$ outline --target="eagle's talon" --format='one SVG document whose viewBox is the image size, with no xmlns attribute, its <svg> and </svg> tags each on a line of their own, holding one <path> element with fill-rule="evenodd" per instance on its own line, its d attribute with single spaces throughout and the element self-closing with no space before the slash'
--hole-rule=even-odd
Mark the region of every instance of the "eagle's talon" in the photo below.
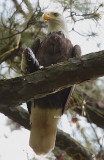
<svg viewBox="0 0 104 160">
<path fill-rule="evenodd" d="M 40 69 L 44 69 L 45 67 L 40 65 L 39 68 Z"/>
</svg>

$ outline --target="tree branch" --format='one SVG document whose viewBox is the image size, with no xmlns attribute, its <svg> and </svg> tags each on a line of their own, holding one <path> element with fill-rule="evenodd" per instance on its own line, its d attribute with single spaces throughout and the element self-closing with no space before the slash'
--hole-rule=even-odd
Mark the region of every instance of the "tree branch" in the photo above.
<svg viewBox="0 0 104 160">
<path fill-rule="evenodd" d="M 88 149 L 83 147 L 82 145 L 72 138 L 71 139 L 70 135 L 60 130 L 59 129 L 56 137 L 56 146 L 57 146 L 61 149 L 65 151 L 67 151 L 65 152 L 75 160 L 92 160 L 92 156 Z"/>
<path fill-rule="evenodd" d="M 14 3 L 16 10 L 22 14 L 26 19 L 27 15 L 23 9 L 22 8 L 21 3 L 24 3 L 22 2 L 19 4 L 17 0 L 12 0 L 13 4 Z"/>
<path fill-rule="evenodd" d="M 29 122 L 29 116 L 28 112 L 24 109 L 22 107 L 18 106 L 19 107 L 0 107 L 0 112 L 2 113 L 6 116 L 11 119 L 15 122 L 19 124 L 27 129 L 30 129 L 30 123 L 29 125 L 30 120 Z"/>
<path fill-rule="evenodd" d="M 80 58 L 73 58 L 68 61 L 53 65 L 49 67 L 31 74 L 24 76 L 12 79 L 4 80 L 0 80 L 0 87 L 1 85 L 0 92 L 0 104 L 3 108 L 4 107 L 10 106 L 8 107 L 16 106 L 33 98 L 37 99 L 38 98 L 42 97 L 59 90 L 70 86 L 74 84 L 76 84 L 89 80 L 100 77 L 104 75 L 104 51 L 100 51 L 95 53 L 91 53 L 87 55 L 85 55 Z"/>
<path fill-rule="evenodd" d="M 72 98 L 70 100 L 69 104 L 69 108 L 73 109 L 76 112 L 81 115 L 83 111 L 81 110 L 83 110 L 82 105 L 83 107 L 83 101 L 85 101 L 84 107 L 85 115 L 83 116 L 86 116 L 88 121 L 91 122 L 95 123 L 98 126 L 102 128 L 104 128 L 104 104 L 103 102 L 99 100 L 94 98 L 86 93 L 84 90 L 80 89 L 77 87 L 73 94 Z"/>
</svg>

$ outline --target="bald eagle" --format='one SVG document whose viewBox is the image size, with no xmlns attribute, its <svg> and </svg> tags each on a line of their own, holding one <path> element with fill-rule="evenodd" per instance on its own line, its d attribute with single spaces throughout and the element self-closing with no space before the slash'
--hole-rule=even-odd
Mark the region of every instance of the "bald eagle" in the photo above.
<svg viewBox="0 0 104 160">
<path fill-rule="evenodd" d="M 70 40 L 69 39 L 69 35 L 67 26 L 66 22 L 64 18 L 60 13 L 54 12 L 48 12 L 43 15 L 44 22 L 45 21 L 47 21 L 48 25 L 48 34 L 42 42 L 41 43 L 39 39 L 35 39 L 35 40 L 32 45 L 31 48 L 27 48 L 24 52 L 22 56 L 22 59 L 21 68 L 24 73 L 31 73 L 36 71 L 39 69 L 39 65 L 46 67 L 52 64 L 55 64 L 64 61 L 68 60 L 73 57 L 77 57 L 81 55 L 81 50 L 79 46 L 77 45 L 73 46 Z M 73 86 L 56 92 L 39 99 L 36 99 L 32 101 L 27 103 L 30 115 L 31 128 L 30 139 L 29 143 L 34 152 L 39 155 L 42 154 L 46 154 L 51 151 L 54 148 L 57 131 L 57 125 L 61 116 L 64 112 L 67 106 L 67 103 L 70 97 L 73 90 Z M 50 84 L 51 86 L 51 82 L 49 82 Z"/>
</svg>

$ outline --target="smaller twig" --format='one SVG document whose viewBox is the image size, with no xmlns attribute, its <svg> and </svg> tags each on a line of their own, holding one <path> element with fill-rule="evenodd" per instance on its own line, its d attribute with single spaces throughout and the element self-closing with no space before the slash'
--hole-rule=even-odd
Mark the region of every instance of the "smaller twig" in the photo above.
<svg viewBox="0 0 104 160">
<path fill-rule="evenodd" d="M 87 115 L 87 117 L 90 123 L 91 127 L 92 128 L 95 135 L 97 141 L 100 147 L 100 151 L 102 148 L 102 144 L 100 144 L 99 138 L 94 127 L 93 126 L 93 125 L 90 121 L 90 119 L 88 115 L 88 113 L 86 113 Z"/>
</svg>

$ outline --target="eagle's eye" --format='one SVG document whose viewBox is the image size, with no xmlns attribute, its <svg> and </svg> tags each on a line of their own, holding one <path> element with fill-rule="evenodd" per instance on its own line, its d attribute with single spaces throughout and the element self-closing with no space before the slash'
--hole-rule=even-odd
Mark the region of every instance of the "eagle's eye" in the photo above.
<svg viewBox="0 0 104 160">
<path fill-rule="evenodd" d="M 60 15 L 56 12 L 53 13 L 53 15 L 56 17 Z"/>
</svg>

